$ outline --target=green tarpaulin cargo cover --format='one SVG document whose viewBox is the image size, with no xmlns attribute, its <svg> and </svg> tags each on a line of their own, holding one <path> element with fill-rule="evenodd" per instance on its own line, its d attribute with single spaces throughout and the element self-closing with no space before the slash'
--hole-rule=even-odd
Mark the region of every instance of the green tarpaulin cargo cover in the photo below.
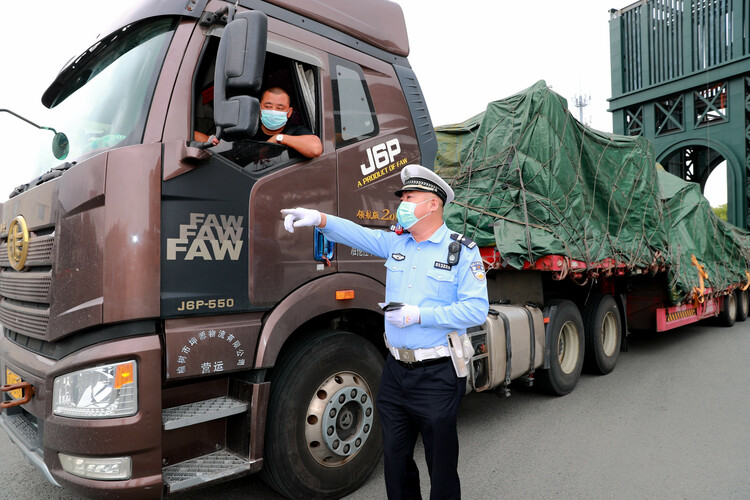
<svg viewBox="0 0 750 500">
<path fill-rule="evenodd" d="M 436 128 L 439 147 L 435 169 L 454 189 L 456 201 L 446 208 L 445 221 L 451 229 L 462 232 L 482 246 L 496 246 L 504 265 L 519 269 L 533 266 L 542 256 L 563 256 L 567 265 L 580 266 L 589 271 L 617 268 L 627 274 L 668 270 L 670 280 L 670 295 L 676 304 L 690 297 L 699 283 L 698 270 L 692 263 L 693 254 L 708 274 L 705 286 L 721 291 L 747 281 L 750 254 L 748 233 L 717 219 L 698 187 L 656 168 L 652 146 L 645 138 L 606 134 L 584 126 L 570 115 L 566 100 L 540 82 L 520 93 L 489 104 L 484 112 L 464 122 Z"/>
</svg>

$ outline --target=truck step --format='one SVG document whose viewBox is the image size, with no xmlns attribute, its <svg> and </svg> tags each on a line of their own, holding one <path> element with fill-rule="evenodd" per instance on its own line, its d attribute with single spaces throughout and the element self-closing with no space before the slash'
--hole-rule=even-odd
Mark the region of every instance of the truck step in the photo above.
<svg viewBox="0 0 750 500">
<path fill-rule="evenodd" d="M 249 404 L 227 396 L 222 396 L 215 398 L 178 406 L 162 410 L 162 422 L 164 430 L 171 430 L 222 418 L 241 413 L 246 412 Z"/>
<path fill-rule="evenodd" d="M 163 481 L 167 488 L 169 494 L 223 479 L 248 472 L 252 467 L 252 462 L 225 450 L 221 450 L 207 455 L 162 468 Z"/>
</svg>

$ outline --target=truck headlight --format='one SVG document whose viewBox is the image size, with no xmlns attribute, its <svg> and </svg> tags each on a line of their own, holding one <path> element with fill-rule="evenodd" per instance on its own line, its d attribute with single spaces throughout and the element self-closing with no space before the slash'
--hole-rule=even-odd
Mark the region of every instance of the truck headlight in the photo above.
<svg viewBox="0 0 750 500">
<path fill-rule="evenodd" d="M 136 414 L 138 410 L 137 362 L 132 360 L 124 362 L 100 366 L 69 373 L 55 378 L 53 390 L 53 413 L 57 415 L 76 418 L 109 418 L 129 416 Z"/>
</svg>

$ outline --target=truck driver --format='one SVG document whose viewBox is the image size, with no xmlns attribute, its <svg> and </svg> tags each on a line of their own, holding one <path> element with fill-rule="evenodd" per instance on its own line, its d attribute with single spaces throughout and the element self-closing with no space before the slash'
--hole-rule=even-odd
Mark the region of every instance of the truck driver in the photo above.
<svg viewBox="0 0 750 500">
<path fill-rule="evenodd" d="M 319 138 L 304 126 L 289 124 L 288 120 L 292 115 L 293 109 L 290 105 L 291 101 L 288 93 L 280 87 L 271 87 L 263 92 L 260 102 L 261 114 L 260 128 L 253 139 L 259 141 L 265 141 L 284 145 L 293 149 L 308 158 L 318 157 L 322 152 L 322 144 Z"/>
</svg>

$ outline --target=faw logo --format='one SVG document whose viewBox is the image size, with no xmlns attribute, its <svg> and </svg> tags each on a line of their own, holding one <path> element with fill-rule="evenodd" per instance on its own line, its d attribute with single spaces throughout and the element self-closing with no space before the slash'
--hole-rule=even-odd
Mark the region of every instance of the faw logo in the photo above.
<svg viewBox="0 0 750 500">
<path fill-rule="evenodd" d="M 11 223 L 8 231 L 7 244 L 7 248 L 8 258 L 11 265 L 15 270 L 20 271 L 24 269 L 28 253 L 29 241 L 29 231 L 24 217 L 19 215 Z"/>
<path fill-rule="evenodd" d="M 229 259 L 234 261 L 239 260 L 243 243 L 242 237 L 243 229 L 242 225 L 243 217 L 218 214 L 190 213 L 189 224 L 180 225 L 179 238 L 167 238 L 167 260 L 222 260 Z"/>
</svg>

